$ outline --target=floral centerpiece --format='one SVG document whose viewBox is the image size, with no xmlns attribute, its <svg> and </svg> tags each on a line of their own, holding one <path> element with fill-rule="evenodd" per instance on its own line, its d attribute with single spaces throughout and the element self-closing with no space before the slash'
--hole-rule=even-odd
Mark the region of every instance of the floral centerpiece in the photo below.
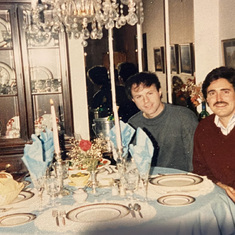
<svg viewBox="0 0 235 235">
<path fill-rule="evenodd" d="M 104 148 L 103 141 L 102 139 L 98 138 L 91 141 L 82 139 L 81 140 L 77 140 L 73 138 L 69 140 L 72 146 L 72 147 L 68 155 L 70 158 L 70 162 L 73 168 L 79 169 L 80 170 L 95 171 L 99 163 L 99 162 L 102 158 L 102 153 Z"/>
<path fill-rule="evenodd" d="M 196 107 L 201 104 L 201 103 L 205 101 L 203 96 L 201 88 L 202 88 L 202 82 L 198 84 L 195 84 L 195 80 L 193 79 L 188 79 L 185 84 L 182 85 L 181 90 L 183 92 L 188 96 L 190 97 L 191 101 L 194 105 Z"/>
</svg>

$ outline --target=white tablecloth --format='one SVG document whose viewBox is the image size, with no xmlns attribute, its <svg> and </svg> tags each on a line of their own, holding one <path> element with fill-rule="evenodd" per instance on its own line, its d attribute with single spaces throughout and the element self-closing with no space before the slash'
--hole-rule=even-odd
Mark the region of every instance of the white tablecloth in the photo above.
<svg viewBox="0 0 235 235">
<path fill-rule="evenodd" d="M 214 186 L 213 190 L 204 195 L 197 196 L 195 202 L 189 205 L 176 207 L 166 206 L 158 203 L 156 199 L 160 196 L 156 194 L 156 198 L 151 197 L 148 203 L 148 207 L 143 209 L 143 213 L 146 217 L 142 222 L 139 218 L 132 224 L 115 224 L 119 226 L 99 226 L 99 229 L 89 229 L 89 225 L 85 230 L 78 229 L 74 232 L 66 229 L 65 233 L 61 228 L 62 234 L 71 235 L 79 234 L 92 235 L 104 235 L 108 234 L 117 235 L 131 235 L 147 234 L 168 235 L 184 235 L 188 234 L 199 235 L 230 235 L 235 234 L 235 204 L 228 197 L 222 189 L 215 185 Z M 38 217 L 32 222 L 23 225 L 12 227 L 0 227 L 0 234 L 43 234 L 58 234 L 58 231 L 48 231 L 48 227 L 38 226 L 38 223 L 45 220 L 45 225 L 49 223 L 42 217 L 52 208 L 48 208 L 43 211 L 39 212 L 36 210 L 34 211 L 32 204 L 27 210 L 27 212 L 35 213 Z M 97 196 L 90 194 L 89 195 L 86 203 L 91 203 L 118 200 L 121 204 L 127 205 L 128 201 L 124 200 L 124 198 L 119 196 L 112 196 L 111 189 L 109 188 L 98 189 L 101 195 Z M 71 208 L 75 208 L 79 206 L 75 202 L 71 194 L 62 198 L 60 201 L 64 207 Z M 180 173 L 181 171 L 173 169 L 156 167 L 152 170 L 152 174 Z M 150 216 L 147 215 L 146 208 L 149 208 Z M 134 220 L 129 215 L 128 216 L 128 220 Z M 9 211 L 8 213 L 16 213 L 16 211 Z M 6 213 L 0 213 L 0 216 L 4 216 Z M 35 199 L 32 199 L 31 203 L 35 203 Z M 23 207 L 19 212 L 24 212 Z"/>
</svg>

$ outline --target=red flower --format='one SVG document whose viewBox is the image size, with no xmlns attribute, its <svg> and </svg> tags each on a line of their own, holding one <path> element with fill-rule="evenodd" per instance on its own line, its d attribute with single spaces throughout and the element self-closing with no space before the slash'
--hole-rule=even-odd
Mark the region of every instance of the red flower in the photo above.
<svg viewBox="0 0 235 235">
<path fill-rule="evenodd" d="M 83 140 L 83 139 L 79 142 L 79 146 L 83 151 L 87 151 L 91 148 L 92 144 L 90 141 L 86 140 Z"/>
</svg>

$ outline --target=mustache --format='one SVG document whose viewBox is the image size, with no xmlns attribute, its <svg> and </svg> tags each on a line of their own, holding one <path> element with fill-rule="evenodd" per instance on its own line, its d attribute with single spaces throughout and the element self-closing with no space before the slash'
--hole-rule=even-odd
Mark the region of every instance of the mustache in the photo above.
<svg viewBox="0 0 235 235">
<path fill-rule="evenodd" d="M 212 105 L 214 106 L 218 104 L 228 104 L 228 103 L 223 101 L 219 101 L 215 103 Z"/>
</svg>

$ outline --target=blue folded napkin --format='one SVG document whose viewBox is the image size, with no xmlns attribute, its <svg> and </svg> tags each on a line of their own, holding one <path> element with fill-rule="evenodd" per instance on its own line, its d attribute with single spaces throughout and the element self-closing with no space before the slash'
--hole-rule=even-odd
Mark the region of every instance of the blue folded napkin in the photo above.
<svg viewBox="0 0 235 235">
<path fill-rule="evenodd" d="M 24 155 L 22 158 L 23 161 L 29 171 L 31 178 L 36 180 L 40 178 L 46 174 L 47 167 L 49 166 L 53 159 L 54 155 L 54 150 L 53 133 L 51 130 L 47 129 L 46 128 L 46 132 L 41 132 L 39 139 L 36 134 L 32 134 L 31 139 L 32 137 L 33 143 L 31 144 L 26 144 L 24 148 Z"/>
<path fill-rule="evenodd" d="M 123 151 L 122 156 L 126 156 L 128 153 L 129 144 L 135 132 L 135 129 L 131 127 L 128 123 L 124 123 L 123 121 L 120 121 L 121 137 Z M 116 137 L 116 130 L 115 126 L 110 130 L 109 135 L 110 139 L 112 142 L 115 148 L 117 148 Z"/>
<path fill-rule="evenodd" d="M 151 141 L 147 135 L 141 128 L 137 128 L 136 137 L 136 145 L 130 144 L 129 147 L 129 151 L 131 155 L 134 159 L 139 172 L 141 178 L 146 177 L 148 176 L 151 164 L 153 153 L 154 150 L 153 145 Z"/>
</svg>

